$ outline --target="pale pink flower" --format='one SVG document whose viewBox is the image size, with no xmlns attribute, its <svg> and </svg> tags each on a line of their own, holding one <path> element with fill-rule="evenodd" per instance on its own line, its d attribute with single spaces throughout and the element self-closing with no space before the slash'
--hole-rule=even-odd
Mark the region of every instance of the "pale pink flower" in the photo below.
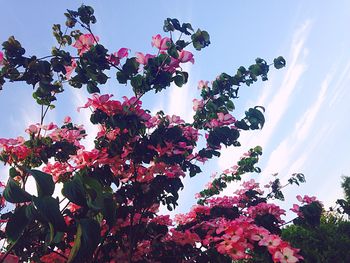
<svg viewBox="0 0 350 263">
<path fill-rule="evenodd" d="M 281 251 L 276 251 L 274 255 L 273 256 L 274 260 L 278 260 L 278 262 L 285 263 L 294 263 L 299 261 L 299 259 L 294 255 L 295 251 L 292 249 L 288 247 L 284 247 Z"/>
<path fill-rule="evenodd" d="M 160 34 L 156 34 L 158 35 L 152 37 L 152 47 L 155 47 L 159 49 L 160 50 L 166 50 L 168 49 L 171 42 L 170 38 L 166 37 L 162 38 Z"/>
<path fill-rule="evenodd" d="M 42 125 L 41 128 L 46 131 L 52 130 L 58 128 L 58 126 L 52 122 L 47 125 Z"/>
<path fill-rule="evenodd" d="M 144 54 L 140 52 L 136 52 L 136 60 L 139 64 L 146 65 L 147 65 L 149 59 L 155 57 L 155 55 L 152 55 L 148 54 L 144 55 Z"/>
<path fill-rule="evenodd" d="M 208 87 L 209 81 L 205 81 L 201 80 L 198 82 L 198 89 L 200 90 L 205 89 L 203 90 L 208 90 Z"/>
<path fill-rule="evenodd" d="M 99 39 L 96 35 L 95 37 L 91 34 L 82 34 L 84 35 L 80 35 L 79 38 L 72 46 L 78 49 L 78 53 L 80 56 L 84 53 L 90 50 L 90 49 L 95 43 L 96 45 L 96 41 L 99 41 Z"/>
<path fill-rule="evenodd" d="M 182 63 L 191 62 L 193 65 L 194 61 L 193 54 L 191 52 L 184 50 L 180 51 L 179 50 L 179 55 L 178 60 Z"/>
<path fill-rule="evenodd" d="M 30 134 L 36 134 L 39 130 L 40 129 L 36 126 L 38 125 L 31 125 L 24 131 Z"/>
<path fill-rule="evenodd" d="M 193 99 L 193 110 L 196 111 L 202 109 L 204 105 L 204 101 L 202 100 Z"/>
<path fill-rule="evenodd" d="M 65 66 L 66 74 L 66 76 L 65 74 L 67 80 L 69 80 L 71 77 L 71 75 L 77 66 L 77 64 L 76 60 L 72 59 L 71 64 L 71 66 Z"/>
</svg>

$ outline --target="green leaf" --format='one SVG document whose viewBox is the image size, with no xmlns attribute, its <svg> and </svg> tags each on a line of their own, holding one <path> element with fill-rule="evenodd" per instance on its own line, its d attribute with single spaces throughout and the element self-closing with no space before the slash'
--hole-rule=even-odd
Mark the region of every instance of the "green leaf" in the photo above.
<svg viewBox="0 0 350 263">
<path fill-rule="evenodd" d="M 102 212 L 103 215 L 106 220 L 106 223 L 111 227 L 113 226 L 116 220 L 116 211 L 117 207 L 112 195 L 113 194 L 105 194 L 104 199 L 103 198 L 104 203 L 103 207 Z"/>
<path fill-rule="evenodd" d="M 72 249 L 68 259 L 68 263 L 75 262 L 77 263 L 82 262 L 89 262 L 96 248 L 100 241 L 100 226 L 98 222 L 92 219 L 81 219 L 78 225 L 77 232 L 74 242 L 74 245 Z"/>
<path fill-rule="evenodd" d="M 274 62 L 274 66 L 277 70 L 278 69 L 282 68 L 286 66 L 286 62 L 284 58 L 282 56 L 278 56 L 280 57 L 275 58 L 273 62 Z"/>
<path fill-rule="evenodd" d="M 204 31 L 201 31 L 199 28 L 196 33 L 192 34 L 191 38 L 192 40 L 193 45 L 196 50 L 200 50 L 205 47 L 209 45 L 210 43 L 210 38 L 208 32 Z"/>
<path fill-rule="evenodd" d="M 56 231 L 65 231 L 66 227 L 65 221 L 63 216 L 60 211 L 59 204 L 58 200 L 50 196 L 46 196 L 38 198 L 35 197 L 33 198 L 35 206 L 44 219 L 49 223 L 52 223 L 53 226 Z"/>
<path fill-rule="evenodd" d="M 64 196 L 68 198 L 68 200 L 78 205 L 82 206 L 86 206 L 86 195 L 85 190 L 83 184 L 80 179 L 76 175 L 73 179 L 73 180 L 65 182 L 63 186 L 62 193 Z"/>
<path fill-rule="evenodd" d="M 137 75 L 131 79 L 131 83 L 132 87 L 136 89 L 137 90 L 141 85 L 142 87 L 142 83 L 143 77 L 139 74 Z"/>
<path fill-rule="evenodd" d="M 175 76 L 174 75 L 173 79 L 175 83 L 178 87 L 182 87 L 185 82 L 185 80 L 182 74 L 180 74 Z"/>
<path fill-rule="evenodd" d="M 14 242 L 21 236 L 24 231 L 24 230 L 29 222 L 29 220 L 26 216 L 26 206 L 22 206 L 16 208 L 14 213 L 10 218 L 6 225 L 5 232 L 10 242 Z"/>
<path fill-rule="evenodd" d="M 67 263 L 73 262 L 81 246 L 82 228 L 81 224 L 78 224 L 76 236 L 74 240 L 74 244 L 72 248 L 69 256 L 68 259 Z"/>
<path fill-rule="evenodd" d="M 172 44 L 168 49 L 167 51 L 168 55 L 176 59 L 179 57 L 179 54 L 177 49 L 175 45 L 172 43 Z"/>
<path fill-rule="evenodd" d="M 119 70 L 116 74 L 117 79 L 120 84 L 126 84 L 128 79 L 128 77 L 124 72 L 120 71 Z"/>
<path fill-rule="evenodd" d="M 11 178 L 15 178 L 15 177 L 20 175 L 18 171 L 13 167 L 12 166 L 9 170 L 9 174 Z"/>
<path fill-rule="evenodd" d="M 52 224 L 52 223 L 49 222 L 49 227 L 50 231 L 49 242 L 48 241 L 49 244 L 53 241 L 55 234 L 54 228 Z"/>
<path fill-rule="evenodd" d="M 37 191 L 38 193 L 38 197 L 47 196 L 52 196 L 53 192 L 54 194 L 55 185 L 51 175 L 38 170 L 28 170 L 28 171 L 34 178 L 36 182 Z"/>
<path fill-rule="evenodd" d="M 87 85 L 87 90 L 89 94 L 96 93 L 100 93 L 100 89 L 97 87 L 96 83 L 92 82 L 89 82 Z"/>
<path fill-rule="evenodd" d="M 122 68 L 125 74 L 129 76 L 135 74 L 137 74 L 139 66 L 139 63 L 137 62 L 135 57 L 131 58 L 128 58 Z"/>
<path fill-rule="evenodd" d="M 19 203 L 30 202 L 32 198 L 32 197 L 29 193 L 22 189 L 20 187 L 17 183 L 16 181 L 15 181 L 11 178 L 9 178 L 8 182 L 3 192 L 3 196 L 5 199 L 7 201 L 11 203 Z"/>
</svg>

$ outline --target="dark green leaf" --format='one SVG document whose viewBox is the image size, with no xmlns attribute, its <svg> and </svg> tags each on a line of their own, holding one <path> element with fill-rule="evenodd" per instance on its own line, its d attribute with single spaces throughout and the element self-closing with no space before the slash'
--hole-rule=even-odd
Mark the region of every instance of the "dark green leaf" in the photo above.
<svg viewBox="0 0 350 263">
<path fill-rule="evenodd" d="M 29 220 L 26 216 L 26 206 L 22 206 L 16 208 L 13 215 L 10 218 L 6 225 L 5 231 L 8 238 L 10 242 L 15 242 L 22 234 L 24 230 L 29 222 Z"/>
<path fill-rule="evenodd" d="M 27 192 L 21 188 L 20 187 L 12 178 L 9 178 L 8 182 L 3 192 L 3 196 L 5 199 L 7 201 L 11 203 L 19 203 L 30 202 L 32 198 L 32 196 Z"/>
<path fill-rule="evenodd" d="M 286 62 L 284 58 L 282 56 L 278 56 L 280 57 L 275 58 L 273 62 L 274 62 L 274 66 L 277 70 L 278 69 L 282 68 L 286 66 Z"/>
<path fill-rule="evenodd" d="M 64 231 L 66 227 L 66 226 L 63 215 L 61 214 L 58 200 L 50 196 L 43 196 L 45 197 L 38 198 L 34 197 L 33 200 L 34 200 L 34 204 L 38 211 L 41 215 L 46 221 L 51 223 L 56 231 Z"/>
<path fill-rule="evenodd" d="M 68 198 L 68 200 L 76 204 L 81 206 L 85 206 L 86 204 L 86 195 L 85 190 L 83 184 L 80 179 L 76 175 L 73 179 L 73 180 L 65 182 L 63 186 L 62 193 L 64 196 Z"/>
<path fill-rule="evenodd" d="M 55 185 L 51 175 L 38 170 L 28 170 L 28 171 L 34 178 L 36 182 L 37 191 L 38 193 L 38 197 L 47 196 L 52 196 L 53 193 L 55 188 Z"/>
<path fill-rule="evenodd" d="M 76 237 L 75 236 L 74 245 L 69 256 L 68 263 L 73 262 L 79 263 L 80 262 L 89 262 L 96 248 L 100 241 L 100 227 L 98 222 L 92 219 L 83 219 L 79 221 Z"/>
</svg>

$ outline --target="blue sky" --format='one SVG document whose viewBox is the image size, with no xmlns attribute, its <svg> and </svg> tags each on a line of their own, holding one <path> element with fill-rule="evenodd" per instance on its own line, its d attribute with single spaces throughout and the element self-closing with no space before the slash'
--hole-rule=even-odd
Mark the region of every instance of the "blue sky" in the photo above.
<svg viewBox="0 0 350 263">
<path fill-rule="evenodd" d="M 350 71 L 350 1 L 279 1 L 270 1 L 143 1 L 83 1 L 94 7 L 98 22 L 92 29 L 110 51 L 115 51 L 122 47 L 130 48 L 132 52 L 154 52 L 150 44 L 152 36 L 162 32 L 162 21 L 169 16 L 209 31 L 212 44 L 201 52 L 194 52 L 196 64 L 186 67 L 191 76 L 188 85 L 180 89 L 172 87 L 161 95 L 147 95 L 144 100 L 145 107 L 155 111 L 162 108 L 169 114 L 178 114 L 190 121 L 192 114 L 192 98 L 198 97 L 197 82 L 202 79 L 212 81 L 221 71 L 233 74 L 240 65 L 250 65 L 257 56 L 271 61 L 280 54 L 287 59 L 287 67 L 281 70 L 272 70 L 268 82 L 260 82 L 248 88 L 243 87 L 233 116 L 241 117 L 246 109 L 259 104 L 266 108 L 266 124 L 262 131 L 246 133 L 241 138 L 242 147 L 224 150 L 221 158 L 204 166 L 204 173 L 190 180 L 186 178 L 185 190 L 181 193 L 179 212 L 185 212 L 194 202 L 193 196 L 208 182 L 211 173 L 222 170 L 235 164 L 241 154 L 257 144 L 263 146 L 264 152 L 260 165 L 264 173 L 251 176 L 262 183 L 269 181 L 272 173 L 278 173 L 283 182 L 294 172 L 305 173 L 307 183 L 299 187 L 289 187 L 286 192 L 287 206 L 293 203 L 297 193 L 315 195 L 328 206 L 343 194 L 340 187 L 341 175 L 350 175 L 349 134 L 350 123 L 348 119 L 350 107 L 349 75 Z M 23 44 L 29 54 L 47 55 L 54 44 L 50 26 L 55 23 L 63 23 L 65 9 L 75 9 L 83 2 L 77 1 L 5 1 L 2 6 L 0 41 L 4 41 L 12 34 Z M 16 83 L 5 86 L 0 93 L 0 116 L 1 122 L 0 137 L 14 137 L 23 133 L 26 126 L 39 121 L 40 109 L 31 98 L 31 87 Z M 47 121 L 61 122 L 66 115 L 72 115 L 74 122 L 88 124 L 88 112 L 77 113 L 76 108 L 84 103 L 88 95 L 83 91 L 67 87 L 65 94 L 59 96 L 57 108 L 48 115 Z M 128 88 L 117 84 L 116 80 L 111 80 L 101 92 L 114 94 L 118 97 L 128 93 Z M 6 177 L 7 171 L 1 166 L 1 178 Z M 95 128 L 87 124 L 88 131 L 93 132 Z M 226 193 L 234 191 L 232 186 Z"/>
</svg>

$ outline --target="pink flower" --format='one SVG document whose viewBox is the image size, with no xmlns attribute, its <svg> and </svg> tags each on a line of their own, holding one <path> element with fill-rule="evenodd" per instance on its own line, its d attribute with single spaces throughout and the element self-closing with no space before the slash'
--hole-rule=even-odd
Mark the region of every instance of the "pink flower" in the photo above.
<svg viewBox="0 0 350 263">
<path fill-rule="evenodd" d="M 281 251 L 276 251 L 273 256 L 273 260 L 274 258 L 275 262 L 288 263 L 294 263 L 299 261 L 299 260 L 294 254 L 295 251 L 292 249 L 288 247 L 284 247 Z"/>
<path fill-rule="evenodd" d="M 47 125 L 42 125 L 41 128 L 46 131 L 52 130 L 57 128 L 59 127 L 52 122 Z"/>
<path fill-rule="evenodd" d="M 4 56 L 3 52 L 0 51 L 0 65 L 3 65 L 4 63 Z"/>
<path fill-rule="evenodd" d="M 38 125 L 30 125 L 25 131 L 30 134 L 36 134 L 39 130 L 40 129 L 36 126 Z"/>
<path fill-rule="evenodd" d="M 65 66 L 66 71 L 66 75 L 65 75 L 67 80 L 69 80 L 71 77 L 71 75 L 77 66 L 76 60 L 72 59 L 72 61 L 70 62 L 72 62 L 71 66 Z"/>
<path fill-rule="evenodd" d="M 65 124 L 70 123 L 72 122 L 71 117 L 67 116 L 64 118 L 64 122 Z"/>
<path fill-rule="evenodd" d="M 202 100 L 193 99 L 193 110 L 196 111 L 202 109 L 204 105 L 204 101 Z"/>
<path fill-rule="evenodd" d="M 143 65 L 147 65 L 149 59 L 155 57 L 155 55 L 152 55 L 148 54 L 144 55 L 144 54 L 140 52 L 136 52 L 136 61 L 139 63 Z"/>
<path fill-rule="evenodd" d="M 129 52 L 128 54 L 129 49 L 125 48 L 120 48 L 117 53 L 117 57 L 121 59 L 128 56 Z"/>
<path fill-rule="evenodd" d="M 194 61 L 193 55 L 192 53 L 188 51 L 183 50 L 179 52 L 179 55 L 178 60 L 182 63 L 191 62 L 193 65 Z"/>
<path fill-rule="evenodd" d="M 302 216 L 302 212 L 301 214 L 300 211 L 299 209 L 300 209 L 299 205 L 295 204 L 293 204 L 293 206 L 290 210 L 295 213 L 299 216 Z"/>
<path fill-rule="evenodd" d="M 78 53 L 80 56 L 84 53 L 90 50 L 90 49 L 93 45 L 97 43 L 96 41 L 99 41 L 99 38 L 96 36 L 91 35 L 93 34 L 82 34 L 84 35 L 80 35 L 79 38 L 72 46 L 78 49 Z"/>
<path fill-rule="evenodd" d="M 169 47 L 171 43 L 171 42 L 170 38 L 166 37 L 162 38 L 161 35 L 157 34 L 157 35 L 152 37 L 152 47 L 155 47 L 159 49 L 160 50 L 167 50 Z"/>
<path fill-rule="evenodd" d="M 109 62 L 115 65 L 117 65 L 119 64 L 121 59 L 128 56 L 128 53 L 129 49 L 125 48 L 121 48 L 117 51 L 119 52 L 114 52 L 113 54 L 109 55 L 109 57 L 107 59 Z"/>
<path fill-rule="evenodd" d="M 304 197 L 302 197 L 299 195 L 296 196 L 296 197 L 298 201 L 302 203 L 311 204 L 313 202 L 317 201 L 317 198 L 315 196 L 309 197 L 308 195 L 304 195 Z"/>
<path fill-rule="evenodd" d="M 200 80 L 198 84 L 198 89 L 200 90 L 205 89 L 203 90 L 208 90 L 208 87 L 209 81 L 206 81 Z"/>
</svg>

